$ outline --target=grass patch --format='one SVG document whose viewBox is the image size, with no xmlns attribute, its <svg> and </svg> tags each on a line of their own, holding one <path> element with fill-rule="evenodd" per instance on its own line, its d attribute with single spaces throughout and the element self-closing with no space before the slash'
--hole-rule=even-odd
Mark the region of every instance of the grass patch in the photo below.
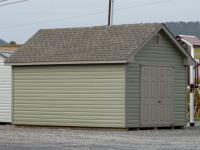
<svg viewBox="0 0 200 150">
<path fill-rule="evenodd" d="M 195 52 L 194 56 L 195 54 L 195 59 L 200 59 L 200 48 L 196 48 L 198 49 L 195 49 L 194 54 Z"/>
<path fill-rule="evenodd" d="M 200 121 L 200 117 L 196 117 L 195 119 L 196 121 Z"/>
</svg>

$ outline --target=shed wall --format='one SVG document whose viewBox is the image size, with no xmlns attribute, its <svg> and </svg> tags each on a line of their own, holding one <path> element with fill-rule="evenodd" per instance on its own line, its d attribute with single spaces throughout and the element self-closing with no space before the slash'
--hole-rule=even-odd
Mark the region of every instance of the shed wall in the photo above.
<svg viewBox="0 0 200 150">
<path fill-rule="evenodd" d="M 5 66 L 3 62 L 4 62 L 4 58 L 0 57 L 0 122 L 4 122 L 9 123 L 11 122 L 11 66 Z"/>
<path fill-rule="evenodd" d="M 14 124 L 37 125 L 69 126 L 101 127 L 108 127 L 125 128 L 125 65 L 85 65 L 75 66 L 71 66 L 46 66 L 14 67 L 13 71 L 14 75 L 13 81 L 14 83 L 14 107 L 13 122 Z"/>
<path fill-rule="evenodd" d="M 141 102 L 140 95 L 141 87 L 140 82 L 141 78 L 141 66 L 169 66 L 173 67 L 174 73 L 174 79 L 173 84 L 174 82 L 173 97 L 173 117 L 174 125 L 179 126 L 184 126 L 186 123 L 186 83 L 187 79 L 186 74 L 186 66 L 183 65 L 184 57 L 176 48 L 165 35 L 165 34 L 161 32 L 157 34 L 160 36 L 160 44 L 157 46 L 153 46 L 151 40 L 135 57 L 135 63 L 131 63 L 127 65 L 126 70 L 126 123 L 126 127 L 140 127 L 140 100 Z"/>
</svg>

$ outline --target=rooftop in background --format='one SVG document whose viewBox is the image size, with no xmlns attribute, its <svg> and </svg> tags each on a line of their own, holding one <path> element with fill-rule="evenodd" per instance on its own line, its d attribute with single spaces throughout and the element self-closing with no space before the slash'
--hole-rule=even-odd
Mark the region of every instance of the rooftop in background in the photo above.
<svg viewBox="0 0 200 150">
<path fill-rule="evenodd" d="M 3 52 L 0 51 L 0 56 L 4 56 L 2 57 L 7 58 L 11 56 L 11 54 L 15 53 L 13 52 L 5 52 L 7 51 Z"/>
<path fill-rule="evenodd" d="M 177 37 L 177 41 L 178 40 L 182 39 L 188 42 L 194 46 L 200 47 L 200 39 L 199 38 L 195 36 L 185 35 L 178 35 Z"/>
<path fill-rule="evenodd" d="M 0 45 L 0 52 L 12 52 L 16 51 L 20 46 L 21 48 L 21 45 L 16 44 L 18 45 L 14 44 L 9 44 L 5 45 Z"/>
</svg>

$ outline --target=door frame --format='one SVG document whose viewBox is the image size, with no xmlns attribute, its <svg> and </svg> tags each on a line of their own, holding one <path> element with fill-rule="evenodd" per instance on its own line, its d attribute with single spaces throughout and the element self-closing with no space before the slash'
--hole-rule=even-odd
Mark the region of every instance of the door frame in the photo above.
<svg viewBox="0 0 200 150">
<path fill-rule="evenodd" d="M 140 106 L 139 110 L 140 108 L 139 114 L 140 112 L 139 119 L 140 117 L 139 121 L 140 127 L 165 127 L 174 126 L 174 74 L 175 66 L 159 65 L 140 65 Z M 158 67 L 156 68 L 163 67 L 170 67 L 172 70 L 172 92 L 171 107 L 171 111 L 172 109 L 171 115 L 172 113 L 171 121 L 171 125 L 168 124 L 164 125 L 166 124 L 159 125 L 157 124 L 154 126 L 143 125 L 142 120 L 142 68 L 145 67 Z"/>
</svg>

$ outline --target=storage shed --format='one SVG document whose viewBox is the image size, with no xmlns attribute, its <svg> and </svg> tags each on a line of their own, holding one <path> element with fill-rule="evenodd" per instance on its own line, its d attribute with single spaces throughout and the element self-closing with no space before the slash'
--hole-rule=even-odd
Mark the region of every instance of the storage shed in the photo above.
<svg viewBox="0 0 200 150">
<path fill-rule="evenodd" d="M 180 46 L 164 24 L 135 24 L 131 25 L 122 25 L 79 28 L 53 29 L 47 29 L 41 30 L 13 54 L 10 58 L 6 59 L 6 63 L 13 65 L 13 113 L 12 124 L 18 125 L 78 126 L 85 127 L 101 127 L 124 128 L 147 127 L 180 126 L 185 126 L 186 122 L 186 89 L 187 67 L 190 64 L 194 64 L 194 61 L 186 51 Z"/>
<path fill-rule="evenodd" d="M 0 123 L 11 123 L 11 90 L 11 66 L 6 66 L 4 63 L 5 59 L 10 56 L 12 52 L 0 52 Z"/>
</svg>

